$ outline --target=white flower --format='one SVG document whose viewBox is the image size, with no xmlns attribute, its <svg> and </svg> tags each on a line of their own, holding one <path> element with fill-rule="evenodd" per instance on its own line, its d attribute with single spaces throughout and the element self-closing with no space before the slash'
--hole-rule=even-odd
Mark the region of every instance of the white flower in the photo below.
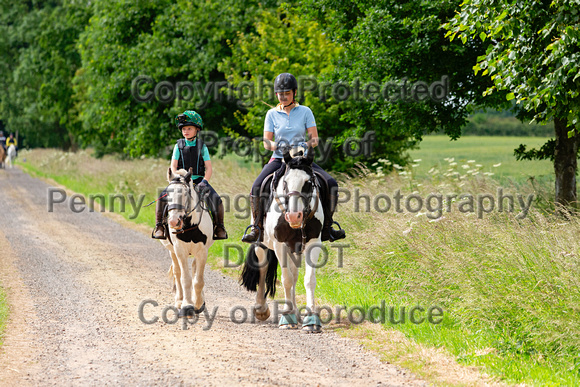
<svg viewBox="0 0 580 387">
<path fill-rule="evenodd" d="M 455 162 L 453 162 L 448 165 L 452 166 L 456 166 L 458 164 Z"/>
<path fill-rule="evenodd" d="M 417 159 L 413 160 L 415 163 L 421 162 L 423 160 L 421 159 Z"/>
<path fill-rule="evenodd" d="M 494 164 L 493 167 L 497 167 L 501 166 L 501 163 L 497 163 L 499 164 Z"/>
<path fill-rule="evenodd" d="M 467 163 L 475 163 L 475 160 L 468 160 Z"/>
</svg>

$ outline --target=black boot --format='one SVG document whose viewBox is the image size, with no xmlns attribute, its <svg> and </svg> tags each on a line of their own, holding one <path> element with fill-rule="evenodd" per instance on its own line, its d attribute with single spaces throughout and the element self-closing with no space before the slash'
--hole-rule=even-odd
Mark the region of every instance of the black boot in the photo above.
<svg viewBox="0 0 580 387">
<path fill-rule="evenodd" d="M 335 211 L 338 199 L 338 191 L 330 193 L 328 200 L 328 208 L 324 211 L 325 219 L 321 237 L 321 241 L 328 241 L 333 242 L 333 241 L 345 238 L 345 232 L 340 226 L 339 222 L 334 222 L 332 218 Z M 334 224 L 338 225 L 339 229 L 335 230 L 332 226 Z"/>
<path fill-rule="evenodd" d="M 245 233 L 242 239 L 243 242 L 252 243 L 257 242 L 262 239 L 262 228 L 263 224 L 262 219 L 261 198 L 258 196 L 250 195 L 250 203 L 254 222 L 249 233 Z"/>
<path fill-rule="evenodd" d="M 165 231 L 164 218 L 165 210 L 167 205 L 165 199 L 159 199 L 156 203 L 156 226 L 152 233 L 152 238 L 157 239 L 163 240 L 167 238 Z"/>
<path fill-rule="evenodd" d="M 217 211 L 215 213 L 214 229 L 214 233 L 213 240 L 220 240 L 229 239 L 223 222 L 224 216 L 224 208 L 223 203 L 221 199 L 217 207 Z"/>
</svg>

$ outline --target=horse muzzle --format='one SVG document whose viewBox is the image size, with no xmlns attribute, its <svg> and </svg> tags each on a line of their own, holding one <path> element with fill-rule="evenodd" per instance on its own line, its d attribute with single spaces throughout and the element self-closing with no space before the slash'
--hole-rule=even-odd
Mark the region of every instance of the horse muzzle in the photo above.
<svg viewBox="0 0 580 387">
<path fill-rule="evenodd" d="M 180 225 L 182 225 L 182 218 L 180 217 L 170 217 L 168 220 L 168 224 L 170 228 L 175 229 L 179 228 Z"/>
<path fill-rule="evenodd" d="M 301 228 L 302 226 L 303 215 L 302 212 L 294 212 L 292 213 L 286 213 L 285 215 L 285 219 L 289 224 L 292 228 L 297 229 Z"/>
</svg>

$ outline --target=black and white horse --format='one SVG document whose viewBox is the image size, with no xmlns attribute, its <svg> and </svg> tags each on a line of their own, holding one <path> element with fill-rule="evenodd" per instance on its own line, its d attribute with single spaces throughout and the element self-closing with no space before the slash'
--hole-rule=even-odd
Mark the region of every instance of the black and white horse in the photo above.
<svg viewBox="0 0 580 387">
<path fill-rule="evenodd" d="M 169 168 L 167 177 L 169 184 L 166 189 L 168 206 L 167 220 L 169 231 L 169 239 L 159 241 L 170 251 L 172 263 L 169 273 L 173 276 L 175 287 L 175 307 L 180 310 L 180 317 L 191 315 L 193 311 L 200 314 L 205 308 L 205 301 L 203 292 L 204 282 L 204 271 L 208 255 L 208 251 L 213 243 L 213 225 L 210 213 L 206 209 L 200 193 L 190 178 L 192 171 L 186 172 L 180 169 L 175 175 Z M 188 260 L 189 255 L 194 259 L 190 271 Z"/>
<path fill-rule="evenodd" d="M 295 296 L 299 268 L 303 263 L 305 267 L 304 283 L 307 299 L 307 314 L 303 320 L 303 330 L 315 333 L 321 332 L 321 325 L 319 315 L 316 309 L 314 294 L 316 283 L 315 273 L 319 255 L 321 251 L 321 231 L 324 220 L 320 191 L 312 167 L 314 152 L 311 147 L 305 156 L 291 157 L 288 152 L 284 152 L 283 174 L 276 175 L 272 184 L 272 199 L 266 214 L 263 233 L 264 242 L 250 247 L 242 273 L 242 286 L 251 291 L 257 291 L 254 313 L 257 319 L 264 321 L 271 315 L 266 299 L 267 295 L 274 296 L 275 292 L 278 260 L 281 266 L 281 281 L 284 288 L 285 302 L 279 322 L 279 328 L 284 329 L 297 328 L 297 308 Z"/>
</svg>

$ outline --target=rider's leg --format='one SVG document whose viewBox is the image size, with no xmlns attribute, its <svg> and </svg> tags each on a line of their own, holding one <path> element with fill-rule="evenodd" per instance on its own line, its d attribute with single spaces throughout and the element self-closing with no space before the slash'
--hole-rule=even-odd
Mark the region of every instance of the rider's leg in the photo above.
<svg viewBox="0 0 580 387">
<path fill-rule="evenodd" d="M 332 228 L 333 222 L 333 217 L 338 201 L 338 184 L 335 179 L 331 177 L 331 176 L 315 163 L 313 163 L 313 168 L 325 178 L 328 188 L 328 197 L 323 202 L 324 216 L 325 218 L 321 237 L 322 241 L 330 240 L 331 242 L 336 240 L 345 238 L 345 231 L 341 229 L 336 230 Z"/>
<path fill-rule="evenodd" d="M 152 238 L 157 239 L 166 239 L 164 221 L 164 217 L 167 205 L 165 198 L 157 199 L 156 206 L 156 225 L 154 231 L 153 229 Z"/>
<path fill-rule="evenodd" d="M 224 208 L 223 203 L 219 195 L 207 181 L 203 180 L 198 186 L 200 190 L 200 194 L 203 200 L 209 204 L 211 211 L 214 227 L 214 231 L 213 240 L 220 240 L 227 239 L 228 237 L 224 224 Z"/>
<path fill-rule="evenodd" d="M 267 176 L 274 172 L 282 166 L 282 159 L 274 159 L 265 165 L 262 171 L 253 184 L 250 197 L 250 203 L 252 214 L 253 222 L 251 226 L 251 231 L 245 234 L 242 238 L 242 242 L 252 243 L 257 242 L 262 233 L 264 204 L 264 198 L 260 197 L 261 184 Z"/>
</svg>

